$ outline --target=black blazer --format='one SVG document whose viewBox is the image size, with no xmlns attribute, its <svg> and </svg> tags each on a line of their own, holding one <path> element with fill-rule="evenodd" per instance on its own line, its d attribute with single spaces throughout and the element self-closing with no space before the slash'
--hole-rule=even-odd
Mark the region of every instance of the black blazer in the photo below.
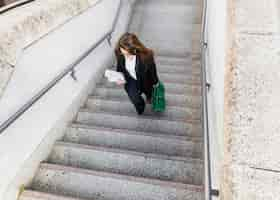
<svg viewBox="0 0 280 200">
<path fill-rule="evenodd" d="M 137 80 L 137 84 L 141 92 L 146 92 L 150 93 L 152 91 L 152 87 L 153 85 L 158 83 L 158 77 L 155 62 L 153 56 L 150 56 L 150 57 L 143 60 L 137 54 L 136 59 L 136 63 L 135 68 Z M 128 80 L 129 76 L 130 76 L 128 71 L 126 70 L 125 63 L 125 59 L 123 55 L 122 55 L 117 58 L 117 71 L 123 73 L 126 80 Z"/>
</svg>

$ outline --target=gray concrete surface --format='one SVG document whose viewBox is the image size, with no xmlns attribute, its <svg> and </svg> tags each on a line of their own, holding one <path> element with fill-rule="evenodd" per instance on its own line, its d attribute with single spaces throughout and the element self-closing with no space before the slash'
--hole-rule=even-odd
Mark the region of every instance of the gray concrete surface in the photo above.
<svg viewBox="0 0 280 200">
<path fill-rule="evenodd" d="M 225 117 L 224 125 L 225 143 L 225 151 L 223 189 L 223 199 L 230 200 L 262 200 L 279 199 L 280 183 L 280 162 L 279 149 L 280 139 L 279 135 L 280 125 L 279 121 L 280 107 L 279 94 L 280 90 L 279 83 L 279 69 L 280 57 L 279 50 L 280 42 L 279 38 L 280 34 L 279 27 L 279 1 L 275 0 L 256 1 L 252 4 L 248 1 L 234 1 L 230 2 L 231 41 L 228 50 L 228 60 L 226 64 L 225 99 L 225 109 L 224 113 Z"/>
<path fill-rule="evenodd" d="M 163 154 L 172 156 L 176 156 L 198 158 L 202 159 L 202 138 L 196 138 L 184 136 L 180 136 L 161 134 L 157 132 L 132 131 L 124 129 L 114 129 L 106 127 L 101 127 L 89 126 L 77 124 L 73 124 L 68 129 L 64 137 L 63 141 L 83 144 L 97 146 L 103 146 L 111 148 L 124 149 L 140 152 L 147 153 Z"/>
<path fill-rule="evenodd" d="M 19 191 L 25 186 L 31 183 L 32 178 L 40 162 L 47 157 L 55 140 L 61 138 L 67 126 L 77 112 L 77 110 L 85 100 L 88 94 L 93 88 L 96 82 L 103 73 L 105 67 L 112 64 L 112 48 L 110 48 L 106 40 L 97 47 L 96 51 L 93 52 L 77 66 L 76 74 L 78 81 L 74 81 L 69 75 L 63 79 L 42 98 L 9 127 L 4 133 L 0 135 L 0 150 L 1 154 L 0 159 L 0 175 L 1 179 L 0 184 L 0 199 L 10 200 L 14 200 L 18 198 Z M 23 104 L 21 96 L 26 89 L 33 89 L 39 85 L 36 81 L 38 77 L 34 73 L 32 77 L 33 70 L 41 72 L 48 78 L 51 73 L 55 75 L 54 71 L 67 67 L 62 65 L 48 65 L 48 62 L 53 62 L 52 59 L 42 61 L 38 58 L 47 58 L 51 53 L 37 57 L 36 56 L 46 50 L 55 49 L 58 51 L 63 49 L 62 44 L 66 43 L 70 46 L 79 43 L 78 40 L 69 44 L 69 33 L 71 40 L 71 33 L 75 33 L 77 38 L 79 38 L 78 30 L 70 32 L 64 32 L 62 26 L 55 31 L 39 40 L 30 47 L 33 50 L 27 52 L 31 54 L 27 56 L 35 62 L 39 62 L 39 65 L 32 65 L 32 71 L 30 63 L 25 60 L 25 67 L 21 62 L 21 68 L 16 68 L 23 73 L 18 75 L 18 82 L 13 82 L 14 93 L 9 94 L 19 102 Z M 87 37 L 81 37 L 83 44 L 90 45 L 96 37 L 92 34 Z M 70 53 L 73 49 L 69 48 L 68 51 L 65 48 L 63 58 L 75 59 L 77 56 Z M 83 19 L 83 23 L 69 23 L 75 27 L 79 27 L 83 26 L 87 23 L 93 23 L 94 19 Z M 129 18 L 129 10 L 122 9 L 123 14 L 121 20 L 124 24 Z M 105 18 L 106 13 L 102 12 L 104 23 L 110 25 L 110 18 Z M 106 11 L 116 6 L 117 1 L 113 0 L 114 3 L 110 2 Z M 4 112 L 9 111 L 8 107 L 1 107 L 1 116 Z M 122 27 L 117 27 L 116 32 L 125 32 Z M 43 43 L 48 48 L 35 49 Z M 101 27 L 97 30 L 106 32 L 106 27 Z M 78 47 L 83 52 L 85 46 L 81 45 Z M 96 11 L 94 16 L 98 17 Z M 33 13 L 26 13 L 30 16 Z M 44 73 L 47 70 L 50 74 Z M 53 0 L 53 5 L 57 2 Z M 90 29 L 87 27 L 88 31 L 96 28 Z M 61 48 L 56 49 L 57 45 Z M 90 38 L 88 42 L 84 41 Z M 113 10 L 110 14 L 114 14 Z M 82 13 L 79 17 L 83 17 Z M 1 25 L 1 29 L 5 27 Z M 81 28 L 81 32 L 85 33 Z M 74 21 L 79 21 L 79 18 Z M 59 30 L 62 30 L 58 35 Z M 35 4 L 38 6 L 42 4 Z M 65 65 L 70 64 L 66 62 Z M 40 85 L 41 87 L 46 85 Z"/>
<path fill-rule="evenodd" d="M 117 112 L 121 114 L 129 113 L 130 114 L 136 114 L 135 108 L 134 107 L 128 99 L 126 100 L 119 101 L 115 100 L 108 100 L 101 98 L 94 97 L 96 98 L 89 99 L 86 103 L 86 108 L 88 108 L 91 112 L 98 111 L 108 112 L 110 111 Z M 200 109 L 194 109 L 190 108 L 178 107 L 173 106 L 172 108 L 170 105 L 168 110 L 167 110 L 163 113 L 159 113 L 158 116 L 160 116 L 162 120 L 163 119 L 167 119 L 173 121 L 177 120 L 180 121 L 196 121 L 201 120 L 201 114 Z M 152 111 L 151 104 L 147 104 L 146 107 L 145 111 L 145 115 L 150 116 L 156 115 L 157 114 Z"/>
<path fill-rule="evenodd" d="M 190 39 L 190 34 L 187 34 L 181 29 L 186 30 L 180 27 L 188 27 L 186 26 L 180 26 L 181 24 L 191 24 L 196 22 L 194 18 L 196 9 L 194 4 L 187 2 L 161 2 L 160 8 L 154 1 L 150 1 L 143 4 L 138 4 L 136 8 L 142 12 L 135 12 L 135 23 L 131 25 L 131 30 L 137 32 L 139 36 L 144 42 L 146 44 L 154 49 L 157 55 L 172 56 L 182 57 L 186 56 L 192 52 L 192 43 Z M 149 20 L 142 23 L 144 18 Z M 176 25 L 170 27 L 170 23 L 171 24 Z M 156 9 L 157 15 L 154 14 Z M 192 28 L 192 25 L 188 26 Z"/>
<path fill-rule="evenodd" d="M 203 168 L 202 161 L 190 158 L 182 157 L 169 156 L 161 154 L 147 153 L 103 147 L 97 147 L 78 144 L 61 142 L 57 142 L 54 147 L 53 150 L 48 159 L 49 163 L 64 165 L 81 168 L 123 174 L 131 176 L 145 177 L 162 180 L 179 182 L 189 184 L 201 185 L 202 183 Z"/>
<path fill-rule="evenodd" d="M 147 180 L 143 178 L 126 176 L 127 175 L 113 174 L 104 172 L 100 172 L 92 170 L 87 170 L 56 165 L 45 164 L 41 164 L 41 166 L 36 176 L 35 176 L 33 189 L 37 189 L 41 191 L 51 191 L 54 193 L 72 196 L 78 196 L 82 198 L 90 199 L 95 198 L 101 200 L 105 199 L 124 200 L 134 200 L 132 199 L 143 200 L 147 199 L 156 200 L 183 200 L 187 199 L 198 200 L 202 200 L 202 192 L 201 194 L 202 187 L 172 182 L 168 182 L 152 179 Z M 74 180 L 76 181 L 69 181 Z"/>
<path fill-rule="evenodd" d="M 180 106 L 180 104 L 175 104 L 176 100 L 177 97 L 178 101 L 184 102 L 182 101 L 184 100 L 188 102 L 188 103 L 193 102 L 193 105 L 189 105 L 188 107 L 191 108 L 195 108 L 199 107 L 199 103 L 195 103 L 195 101 L 197 101 L 201 99 L 201 97 L 196 93 L 191 90 L 191 91 L 186 90 L 180 91 L 175 90 L 174 92 L 175 88 L 168 89 L 166 89 L 167 96 L 170 101 L 166 103 L 168 103 L 172 101 L 173 98 L 174 106 Z M 123 89 L 125 88 L 121 87 L 113 87 L 99 86 L 93 92 L 92 96 L 99 96 L 102 98 L 111 97 L 117 99 L 126 99 L 127 95 Z M 192 88 L 198 86 L 195 84 L 187 84 L 189 85 L 183 84 L 174 83 L 170 83 L 166 86 L 172 85 L 170 86 L 175 87 L 178 85 L 179 85 L 178 89 L 184 88 L 183 89 L 188 88 L 186 89 Z M 175 86 L 174 85 L 171 84 L 175 84 Z"/>
<path fill-rule="evenodd" d="M 113 4 L 107 0 L 89 9 L 45 37 L 28 48 L 27 47 L 19 60 L 18 60 L 12 76 L 8 84 L 0 102 L 0 124 L 14 113 L 23 105 L 36 94 L 39 90 L 47 85 L 49 81 L 63 71 L 66 67 L 70 65 L 93 46 L 97 41 L 101 39 L 104 34 L 111 30 L 113 21 L 116 14 L 117 6 L 119 5 Z M 99 19 L 91 20 L 86 20 L 98 16 L 104 19 L 101 27 Z M 109 8 L 112 12 L 106 15 L 106 12 Z M 72 39 L 79 36 L 79 39 L 74 40 Z M 97 31 L 95 27 L 100 27 Z"/>
<path fill-rule="evenodd" d="M 137 1 L 134 9 L 129 31 L 137 30 L 136 34 L 145 39 L 149 47 L 155 51 L 156 61 L 160 63 L 159 68 L 167 65 L 170 72 L 160 72 L 160 79 L 170 87 L 166 92 L 167 102 L 167 111 L 163 114 L 156 114 L 147 109 L 143 115 L 139 116 L 134 112 L 124 91 L 119 88 L 106 83 L 101 78 L 99 83 L 66 131 L 65 136 L 55 144 L 49 157 L 40 166 L 28 190 L 24 192 L 22 198 L 45 198 L 49 195 L 56 195 L 50 198 L 58 198 L 58 196 L 87 199 L 110 200 L 204 200 L 203 175 L 203 142 L 200 110 L 201 104 L 199 78 L 200 72 L 198 64 L 193 64 L 193 59 L 198 57 L 193 55 L 193 47 L 192 28 L 195 27 L 198 19 L 195 15 L 198 5 L 192 1 L 147 1 Z M 170 36 L 168 31 L 163 34 L 164 30 L 170 30 L 167 24 L 163 26 L 157 26 L 161 18 L 166 19 L 174 25 L 174 37 Z M 176 91 L 177 85 L 181 91 Z M 37 191 L 44 192 L 39 195 Z M 154 17 L 150 17 L 153 12 Z M 186 31 L 189 35 L 185 36 Z"/>
<path fill-rule="evenodd" d="M 183 93 L 182 94 L 178 94 L 166 93 L 166 104 L 170 106 L 176 106 L 180 107 L 180 106 L 189 108 L 193 108 L 196 109 L 201 108 L 201 102 L 198 101 L 202 98 L 196 95 L 194 96 L 189 96 Z M 103 91 L 99 89 L 98 89 L 94 91 L 92 97 L 93 99 L 96 95 L 97 96 L 101 98 L 109 98 L 119 100 L 126 100 L 129 98 L 128 97 L 125 92 L 125 91 L 119 89 L 120 93 L 114 93 L 116 92 L 109 93 L 104 90 Z M 119 90 L 117 89 L 112 89 L 115 90 Z"/>
<path fill-rule="evenodd" d="M 190 96 L 201 96 L 201 89 L 200 85 L 187 84 L 169 83 L 165 83 L 164 88 L 165 86 L 165 91 L 169 94 L 179 94 L 177 95 L 183 94 L 187 94 Z M 122 88 L 122 86 L 117 86 L 116 84 L 108 82 L 105 78 L 98 84 L 98 86 L 96 87 L 111 89 L 118 88 Z M 181 73 L 183 72 L 179 72 L 177 73 Z M 94 95 L 94 90 L 93 93 Z"/>
<path fill-rule="evenodd" d="M 185 73 L 187 75 L 195 75 L 199 76 L 200 72 L 200 69 L 198 68 L 187 68 L 184 66 L 177 65 L 176 67 L 173 65 L 159 65 L 158 63 L 157 68 L 158 72 L 161 73 Z M 191 62 L 188 64 L 186 65 L 191 65 Z"/>
<path fill-rule="evenodd" d="M 191 54 L 187 54 L 186 56 L 182 57 L 174 57 L 172 56 L 168 57 L 157 55 L 155 58 L 157 64 L 159 68 L 163 65 L 167 65 L 176 66 L 176 68 L 181 66 L 182 67 L 194 69 L 193 66 L 189 65 L 192 63 L 192 58 Z M 200 70 L 200 68 L 197 69 Z"/>
<path fill-rule="evenodd" d="M 44 200 L 84 200 L 86 199 L 77 198 L 67 197 L 59 195 L 56 195 L 42 192 L 26 190 L 22 193 L 21 198 L 23 200 L 39 200 L 37 199 Z"/>
<path fill-rule="evenodd" d="M 77 117 L 77 122 L 83 124 L 104 126 L 108 126 L 114 128 L 123 128 L 131 130 L 141 130 L 149 132 L 160 132 L 165 134 L 186 135 L 196 137 L 202 137 L 202 131 L 201 122 L 194 121 L 186 122 L 177 121 L 173 121 L 163 118 L 162 120 L 160 116 L 138 116 L 134 114 L 128 114 L 122 115 L 119 113 L 115 113 L 111 111 L 110 113 L 103 112 L 99 112 L 95 111 L 94 113 L 86 110 L 80 110 Z"/>
<path fill-rule="evenodd" d="M 95 4 L 98 0 L 64 0 L 60 1 L 37 1 L 21 7 L 12 10 L 6 13 L 0 15 L 0 21 L 1 26 L 0 33 L 0 97 L 2 96 L 15 68 L 10 68 L 16 66 L 26 47 L 43 36 L 47 34 L 73 18 L 75 16 L 84 11 Z"/>
</svg>

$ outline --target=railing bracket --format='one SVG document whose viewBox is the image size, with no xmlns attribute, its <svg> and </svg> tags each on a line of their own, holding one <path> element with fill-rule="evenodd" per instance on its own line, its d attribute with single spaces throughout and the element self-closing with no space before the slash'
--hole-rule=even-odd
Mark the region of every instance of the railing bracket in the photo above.
<svg viewBox="0 0 280 200">
<path fill-rule="evenodd" d="M 208 47 L 208 43 L 207 42 L 203 42 L 203 47 L 206 48 Z"/>
<path fill-rule="evenodd" d="M 211 87 L 211 85 L 208 81 L 206 84 L 207 89 L 209 90 Z"/>
<path fill-rule="evenodd" d="M 110 33 L 107 38 L 108 43 L 111 48 L 112 46 L 112 41 L 111 43 L 112 37 Z"/>
<path fill-rule="evenodd" d="M 210 192 L 211 196 L 215 196 L 218 197 L 219 195 L 219 190 L 215 189 L 212 189 Z"/>
<path fill-rule="evenodd" d="M 206 41 L 201 41 L 200 43 L 202 48 L 207 48 L 208 46 L 208 42 Z"/>
<path fill-rule="evenodd" d="M 77 81 L 77 78 L 75 72 L 76 74 L 75 69 L 72 69 L 71 74 L 70 74 L 72 78 L 76 81 Z"/>
</svg>

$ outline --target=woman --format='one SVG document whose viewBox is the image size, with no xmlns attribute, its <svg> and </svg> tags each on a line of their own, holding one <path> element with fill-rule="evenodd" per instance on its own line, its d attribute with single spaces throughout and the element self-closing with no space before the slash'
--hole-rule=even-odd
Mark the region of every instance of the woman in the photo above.
<svg viewBox="0 0 280 200">
<path fill-rule="evenodd" d="M 152 91 L 153 85 L 158 84 L 158 78 L 155 64 L 154 59 L 153 51 L 145 47 L 139 40 L 135 34 L 129 33 L 125 33 L 119 40 L 115 50 L 115 54 L 117 59 L 117 71 L 123 73 L 125 80 L 125 82 L 118 81 L 118 85 L 124 84 L 125 91 L 127 92 L 128 96 L 135 107 L 138 114 L 140 115 L 144 112 L 145 106 L 145 102 L 141 94 L 143 93 L 145 94 L 147 103 L 151 103 Z"/>
</svg>

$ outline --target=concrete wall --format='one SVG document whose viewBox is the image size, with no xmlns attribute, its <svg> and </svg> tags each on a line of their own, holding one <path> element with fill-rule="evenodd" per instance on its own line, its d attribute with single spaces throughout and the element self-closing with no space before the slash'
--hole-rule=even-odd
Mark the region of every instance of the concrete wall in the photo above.
<svg viewBox="0 0 280 200">
<path fill-rule="evenodd" d="M 222 186 L 222 199 L 229 200 L 270 200 L 279 199 L 280 183 L 280 162 L 279 149 L 280 139 L 279 135 L 280 125 L 279 117 L 280 113 L 280 101 L 279 97 L 280 91 L 279 83 L 280 77 L 279 69 L 280 59 L 280 37 L 279 24 L 280 20 L 279 13 L 279 0 L 239 1 L 230 0 L 229 3 L 230 21 L 229 19 L 230 31 L 230 44 L 227 51 L 224 110 L 225 157 L 223 164 L 224 172 Z"/>
<path fill-rule="evenodd" d="M 105 68 L 112 65 L 113 52 L 113 48 L 109 46 L 106 40 L 102 44 L 78 65 L 76 75 L 79 81 L 75 81 L 68 75 L 62 80 L 41 99 L 35 104 L 0 136 L 0 175 L 1 179 L 0 184 L 0 199 L 11 200 L 15 200 L 22 185 L 27 185 L 30 183 L 39 163 L 46 158 L 55 140 L 61 138 L 67 125 L 74 117 L 77 111 L 84 101 L 90 91 L 95 87 L 95 83 L 103 73 Z M 46 35 L 35 42 L 29 43 L 28 47 L 23 48 L 19 57 L 17 57 L 13 74 L 0 102 L 1 118 L 3 120 L 29 99 L 50 80 L 55 75 L 76 59 L 107 32 L 111 29 L 118 5 L 120 1 L 116 0 L 103 0 L 99 4 L 93 5 L 75 17 L 59 26 L 54 29 Z M 121 14 L 119 17 L 116 29 L 113 36 L 113 42 L 126 30 L 134 1 L 123 0 Z M 14 57 L 14 54 L 4 58 Z"/>
<path fill-rule="evenodd" d="M 278 1 L 276 2 L 277 6 L 276 4 L 277 8 L 278 18 L 279 19 L 280 19 L 280 1 Z M 280 33 L 280 20 L 279 20 L 278 25 L 278 36 Z"/>
<path fill-rule="evenodd" d="M 96 42 L 104 36 L 112 27 L 112 21 L 116 12 L 106 13 L 106 9 L 110 9 L 110 1 L 107 0 L 86 11 L 81 15 L 73 19 L 66 24 L 47 36 L 48 39 L 41 40 L 35 43 L 25 50 L 21 55 L 14 70 L 13 75 L 4 93 L 0 102 L 0 110 L 3 110 L 0 115 L 0 122 L 2 122 L 14 113 L 34 95 L 69 64 L 74 62 L 78 57 L 88 49 Z M 105 20 L 92 20 L 97 16 Z"/>
<path fill-rule="evenodd" d="M 243 1 L 225 0 L 208 0 L 207 31 L 208 46 L 207 59 L 207 74 L 211 87 L 208 94 L 209 101 L 210 129 L 213 177 L 213 188 L 220 188 L 220 199 L 229 200 L 260 200 L 279 199 L 280 181 L 279 133 L 280 127 L 279 119 L 280 111 L 279 87 L 280 41 L 280 4 L 278 0 Z"/>
<path fill-rule="evenodd" d="M 208 44 L 208 48 L 206 57 L 207 67 L 207 80 L 211 85 L 210 89 L 208 93 L 208 99 L 209 117 L 210 125 L 209 123 L 210 135 L 212 165 L 213 183 L 213 188 L 218 189 L 220 188 L 220 181 L 221 167 L 223 156 L 223 136 L 224 98 L 224 81 L 225 69 L 226 53 L 226 48 L 227 40 L 226 42 L 227 20 L 227 0 L 208 0 L 207 17 L 207 24 L 206 33 Z"/>
<path fill-rule="evenodd" d="M 100 0 L 62 0 L 58 1 L 54 0 L 37 0 L 33 2 L 9 11 L 0 15 L 0 25 L 1 23 L 0 32 L 0 98 L 13 72 L 19 58 L 26 47 L 51 31 L 62 25 L 72 18 L 98 2 Z"/>
</svg>

